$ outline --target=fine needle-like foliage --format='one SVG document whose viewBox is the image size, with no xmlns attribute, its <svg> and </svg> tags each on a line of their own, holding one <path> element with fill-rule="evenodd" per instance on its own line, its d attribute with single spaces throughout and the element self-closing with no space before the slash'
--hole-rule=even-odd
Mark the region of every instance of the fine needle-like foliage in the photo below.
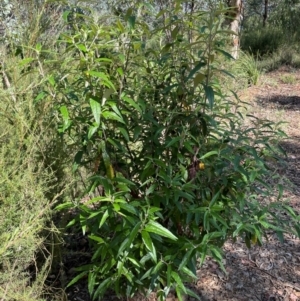
<svg viewBox="0 0 300 301">
<path fill-rule="evenodd" d="M 18 60 L 6 55 L 6 65 L 1 67 L 7 82 L 12 85 L 10 89 L 1 89 L 0 120 L 1 133 L 0 138 L 0 300 L 11 301 L 29 301 L 40 300 L 44 283 L 50 268 L 51 256 L 44 246 L 45 238 L 41 234 L 44 230 L 49 219 L 51 210 L 51 202 L 47 197 L 53 182 L 53 173 L 45 168 L 44 162 L 40 158 L 45 146 L 45 137 L 39 122 L 40 117 L 34 106 L 32 99 L 32 93 L 27 91 L 27 86 L 34 77 L 22 76 L 18 70 Z M 22 81 L 13 81 L 22 77 Z M 38 259 L 38 252 L 41 258 Z"/>
</svg>

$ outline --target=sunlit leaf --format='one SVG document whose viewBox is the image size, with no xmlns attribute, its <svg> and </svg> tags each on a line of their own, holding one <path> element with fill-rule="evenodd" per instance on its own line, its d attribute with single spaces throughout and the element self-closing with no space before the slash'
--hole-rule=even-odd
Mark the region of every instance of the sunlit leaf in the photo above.
<svg viewBox="0 0 300 301">
<path fill-rule="evenodd" d="M 180 276 L 174 271 L 172 271 L 171 274 L 172 278 L 174 279 L 176 283 L 184 293 L 186 293 L 186 289 L 184 285 Z"/>
<path fill-rule="evenodd" d="M 218 155 L 220 153 L 217 151 L 213 151 L 215 150 L 211 151 L 200 157 L 201 161 L 202 160 L 214 155 Z"/>
<path fill-rule="evenodd" d="M 114 112 L 113 112 L 106 111 L 102 113 L 102 116 L 106 119 L 114 120 L 118 121 L 122 123 L 125 123 L 122 117 L 121 117 Z"/>
<path fill-rule="evenodd" d="M 158 235 L 166 237 L 171 239 L 172 240 L 177 240 L 177 237 L 173 234 L 167 229 L 160 224 L 154 221 L 149 221 L 147 225 L 145 226 L 145 230 L 148 232 L 152 232 L 158 234 Z"/>
<path fill-rule="evenodd" d="M 100 122 L 101 108 L 100 103 L 92 99 L 90 99 L 90 107 L 91 107 L 94 118 L 97 124 L 100 124 Z"/>
<path fill-rule="evenodd" d="M 194 85 L 195 89 L 200 83 L 202 83 L 205 78 L 205 75 L 201 73 L 199 73 L 195 76 L 194 81 Z"/>
<path fill-rule="evenodd" d="M 141 107 L 139 106 L 138 102 L 137 102 L 128 96 L 124 95 L 120 96 L 122 97 L 122 99 L 132 107 L 136 109 L 139 113 L 142 113 Z"/>
<path fill-rule="evenodd" d="M 99 228 L 101 228 L 109 216 L 108 210 L 106 210 L 103 215 L 100 221 Z"/>
</svg>

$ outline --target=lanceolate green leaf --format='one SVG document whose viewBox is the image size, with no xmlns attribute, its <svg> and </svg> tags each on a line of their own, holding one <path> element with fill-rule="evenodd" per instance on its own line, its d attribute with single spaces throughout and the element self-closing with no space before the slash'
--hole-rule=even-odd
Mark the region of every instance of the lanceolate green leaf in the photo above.
<svg viewBox="0 0 300 301">
<path fill-rule="evenodd" d="M 123 94 L 121 97 L 122 97 L 122 99 L 132 107 L 136 109 L 139 113 L 142 113 L 141 107 L 139 106 L 138 102 L 137 102 L 128 96 L 127 96 Z"/>
<path fill-rule="evenodd" d="M 89 129 L 88 135 L 88 139 L 92 139 L 90 138 L 97 132 L 99 125 L 93 125 L 95 126 L 91 126 Z"/>
<path fill-rule="evenodd" d="M 119 130 L 122 134 L 128 143 L 129 141 L 129 136 L 127 130 L 124 128 L 120 127 L 118 128 Z"/>
<path fill-rule="evenodd" d="M 226 51 L 222 50 L 224 49 L 216 48 L 216 51 L 223 54 L 224 56 L 230 59 L 234 59 L 231 54 Z M 226 74 L 231 75 L 229 76 L 233 76 L 228 72 L 226 70 Z M 223 71 L 222 69 L 221 71 Z"/>
<path fill-rule="evenodd" d="M 187 263 L 190 259 L 191 255 L 193 251 L 192 247 L 191 249 L 187 251 L 182 260 L 178 268 L 179 271 L 185 267 Z"/>
<path fill-rule="evenodd" d="M 198 279 L 197 275 L 194 274 L 191 270 L 186 267 L 183 267 L 182 270 L 183 274 L 184 273 L 193 279 L 196 280 Z"/>
<path fill-rule="evenodd" d="M 96 281 L 96 274 L 92 273 L 89 273 L 88 278 L 88 290 L 90 295 L 92 295 Z"/>
<path fill-rule="evenodd" d="M 220 152 L 213 150 L 215 151 L 211 151 L 200 157 L 202 158 L 199 159 L 203 159 L 202 160 L 214 155 L 218 155 L 219 153 Z"/>
<path fill-rule="evenodd" d="M 125 238 L 120 247 L 118 251 L 118 257 L 128 248 L 129 248 L 131 244 L 135 238 L 137 234 L 140 229 L 140 227 L 142 223 L 140 222 L 138 222 L 134 227 L 131 232 L 128 238 Z"/>
<path fill-rule="evenodd" d="M 188 288 L 186 288 L 187 294 L 194 298 L 195 298 L 200 301 L 201 301 L 201 299 L 195 292 Z"/>
<path fill-rule="evenodd" d="M 101 79 L 102 83 L 109 88 L 111 88 L 115 90 L 116 90 L 114 84 L 110 80 L 105 73 L 91 70 L 89 70 L 88 72 L 87 70 L 87 75 L 90 75 L 98 78 Z"/>
<path fill-rule="evenodd" d="M 101 228 L 107 219 L 109 215 L 108 210 L 106 210 L 103 215 L 100 222 L 99 227 L 100 228 Z"/>
<path fill-rule="evenodd" d="M 143 241 L 147 248 L 150 252 L 154 262 L 157 262 L 157 259 L 155 247 L 148 232 L 144 230 L 142 231 L 141 232 L 141 233 Z"/>
<path fill-rule="evenodd" d="M 69 287 L 74 284 L 78 281 L 84 277 L 88 274 L 88 271 L 84 271 L 79 274 L 68 283 L 67 287 Z"/>
<path fill-rule="evenodd" d="M 172 278 L 174 279 L 176 283 L 180 288 L 182 291 L 186 293 L 186 289 L 184 285 L 180 276 L 174 271 L 172 271 L 171 274 Z"/>
<path fill-rule="evenodd" d="M 204 62 L 198 62 L 195 67 L 191 70 L 187 78 L 187 79 L 191 79 L 200 69 L 206 65 Z"/>
<path fill-rule="evenodd" d="M 131 29 L 134 29 L 136 20 L 136 17 L 134 16 L 130 16 L 128 19 L 128 23 Z"/>
<path fill-rule="evenodd" d="M 169 238 L 172 240 L 177 240 L 177 237 L 173 234 L 167 229 L 160 224 L 154 221 L 149 221 L 147 225 L 145 227 L 145 231 L 154 233 L 159 235 L 162 236 Z"/>
<path fill-rule="evenodd" d="M 65 124 L 67 124 L 69 120 L 69 114 L 68 110 L 66 106 L 61 106 L 60 109 L 61 114 L 63 118 Z"/>
<path fill-rule="evenodd" d="M 133 242 L 137 235 L 140 230 L 142 223 L 143 222 L 139 221 L 132 230 L 129 236 L 129 240 L 128 244 L 130 245 Z"/>
<path fill-rule="evenodd" d="M 207 86 L 205 84 L 204 88 L 206 97 L 208 101 L 209 107 L 212 111 L 214 104 L 214 90 L 211 88 L 213 87 Z"/>
<path fill-rule="evenodd" d="M 90 106 L 92 110 L 93 115 L 95 120 L 98 125 L 100 124 L 101 108 L 100 103 L 92 99 L 90 99 Z"/>
<path fill-rule="evenodd" d="M 118 115 L 114 112 L 113 112 L 106 111 L 102 113 L 102 116 L 106 119 L 110 120 L 114 120 L 118 121 L 122 123 L 124 123 L 124 121 L 122 117 Z"/>
<path fill-rule="evenodd" d="M 221 193 L 221 190 L 219 190 L 213 197 L 209 205 L 209 208 L 212 208 L 216 201 L 218 201 L 219 198 Z"/>
<path fill-rule="evenodd" d="M 108 82 L 108 78 L 106 74 L 105 73 L 91 70 L 87 71 L 87 75 L 88 74 L 92 76 L 94 76 L 100 78 L 104 80 L 107 80 Z"/>
<path fill-rule="evenodd" d="M 200 83 L 202 83 L 205 78 L 205 75 L 201 73 L 199 73 L 195 76 L 194 81 L 194 85 L 195 89 Z"/>
<path fill-rule="evenodd" d="M 100 285 L 99 285 L 94 293 L 94 298 L 96 298 L 101 295 L 103 295 L 106 290 L 107 286 L 108 287 L 112 280 L 109 276 L 108 278 L 107 278 L 100 283 Z"/>
</svg>

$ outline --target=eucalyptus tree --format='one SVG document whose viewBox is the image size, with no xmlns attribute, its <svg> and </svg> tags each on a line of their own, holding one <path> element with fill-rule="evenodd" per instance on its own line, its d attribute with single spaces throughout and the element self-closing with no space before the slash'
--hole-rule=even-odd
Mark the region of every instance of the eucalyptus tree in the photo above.
<svg viewBox="0 0 300 301">
<path fill-rule="evenodd" d="M 299 45 L 300 29 L 300 0 L 248 0 L 244 2 L 244 18 L 242 24 L 243 32 L 242 37 L 244 49 L 251 49 L 251 52 L 259 54 L 259 55 L 270 54 L 283 45 L 295 45 L 295 46 Z"/>
<path fill-rule="evenodd" d="M 256 19 L 262 26 L 266 26 L 269 21 L 272 26 L 281 26 L 282 28 L 286 28 L 295 29 L 298 24 L 300 7 L 300 0 L 244 0 L 244 12 L 245 20 L 251 17 L 251 20 Z"/>
</svg>

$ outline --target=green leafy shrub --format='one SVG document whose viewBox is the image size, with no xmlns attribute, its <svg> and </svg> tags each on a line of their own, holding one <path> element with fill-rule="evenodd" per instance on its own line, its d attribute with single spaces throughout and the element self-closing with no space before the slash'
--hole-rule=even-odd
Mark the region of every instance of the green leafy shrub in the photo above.
<svg viewBox="0 0 300 301">
<path fill-rule="evenodd" d="M 292 3 L 288 3 L 288 1 L 278 1 L 273 7 L 268 9 L 268 17 L 264 26 L 263 21 L 263 15 L 259 15 L 256 9 L 257 5 L 254 3 L 247 3 L 245 10 L 245 18 L 243 22 L 241 33 L 241 49 L 245 52 L 252 54 L 259 60 L 258 64 L 261 70 L 268 71 L 274 70 L 283 65 L 288 65 L 298 67 L 299 65 L 299 51 L 298 47 L 299 33 L 299 20 L 298 16 L 299 12 L 299 5 L 295 1 Z"/>
<path fill-rule="evenodd" d="M 184 282 L 195 279 L 198 259 L 202 263 L 208 253 L 222 265 L 222 245 L 229 238 L 243 237 L 247 246 L 257 243 L 261 244 L 267 230 L 276 230 L 280 239 L 285 231 L 299 232 L 298 217 L 291 208 L 280 203 L 261 205 L 260 196 L 266 198 L 275 194 L 277 190 L 266 181 L 275 174 L 266 162 L 266 158 L 280 159 L 281 154 L 275 143 L 281 135 L 273 122 L 247 117 L 253 122 L 245 128 L 241 111 L 244 105 L 235 95 L 227 95 L 219 81 L 219 74 L 231 74 L 226 70 L 218 68 L 224 56 L 230 57 L 221 47 L 223 42 L 220 38 L 228 33 L 220 29 L 220 10 L 209 13 L 197 12 L 192 16 L 181 11 L 181 7 L 177 6 L 170 12 L 164 11 L 157 14 L 155 26 L 147 24 L 128 10 L 125 16 L 115 17 L 109 25 L 99 25 L 89 16 L 74 34 L 62 34 L 62 41 L 66 46 L 66 52 L 55 66 L 61 66 L 48 77 L 47 93 L 57 107 L 61 122 L 58 129 L 64 139 L 66 147 L 74 158 L 73 170 L 80 173 L 86 187 L 85 194 L 98 190 L 98 196 L 88 199 L 62 203 L 56 209 L 77 209 L 78 217 L 70 222 L 70 226 L 79 223 L 84 233 L 88 234 L 93 253 L 90 264 L 78 268 L 79 273 L 69 285 L 88 275 L 88 289 L 95 299 L 102 296 L 110 287 L 119 295 L 131 296 L 139 291 L 145 292 L 156 291 L 159 297 L 166 296 L 171 288 L 175 288 L 180 299 L 184 293 L 194 294 L 185 287 Z M 281 218 L 276 211 L 285 211 L 289 214 L 288 221 Z M 157 47 L 149 48 L 146 41 L 159 41 Z M 144 8 L 144 13 L 151 14 L 151 9 Z M 279 200 L 283 190 L 279 185 Z"/>
<path fill-rule="evenodd" d="M 243 31 L 241 37 L 241 49 L 250 53 L 257 57 L 260 56 L 269 55 L 277 51 L 284 43 L 284 33 L 281 29 L 272 27 L 259 28 L 261 27 L 253 28 L 251 26 L 251 29 Z"/>
<path fill-rule="evenodd" d="M 268 71 L 266 72 L 278 69 L 279 67 L 283 65 L 287 65 L 291 66 L 295 68 L 299 68 L 300 66 L 300 59 L 298 47 L 292 46 L 287 48 L 285 47 L 281 47 L 278 51 L 273 53 L 272 55 L 267 55 L 257 60 L 257 66 L 259 70 Z"/>
</svg>

